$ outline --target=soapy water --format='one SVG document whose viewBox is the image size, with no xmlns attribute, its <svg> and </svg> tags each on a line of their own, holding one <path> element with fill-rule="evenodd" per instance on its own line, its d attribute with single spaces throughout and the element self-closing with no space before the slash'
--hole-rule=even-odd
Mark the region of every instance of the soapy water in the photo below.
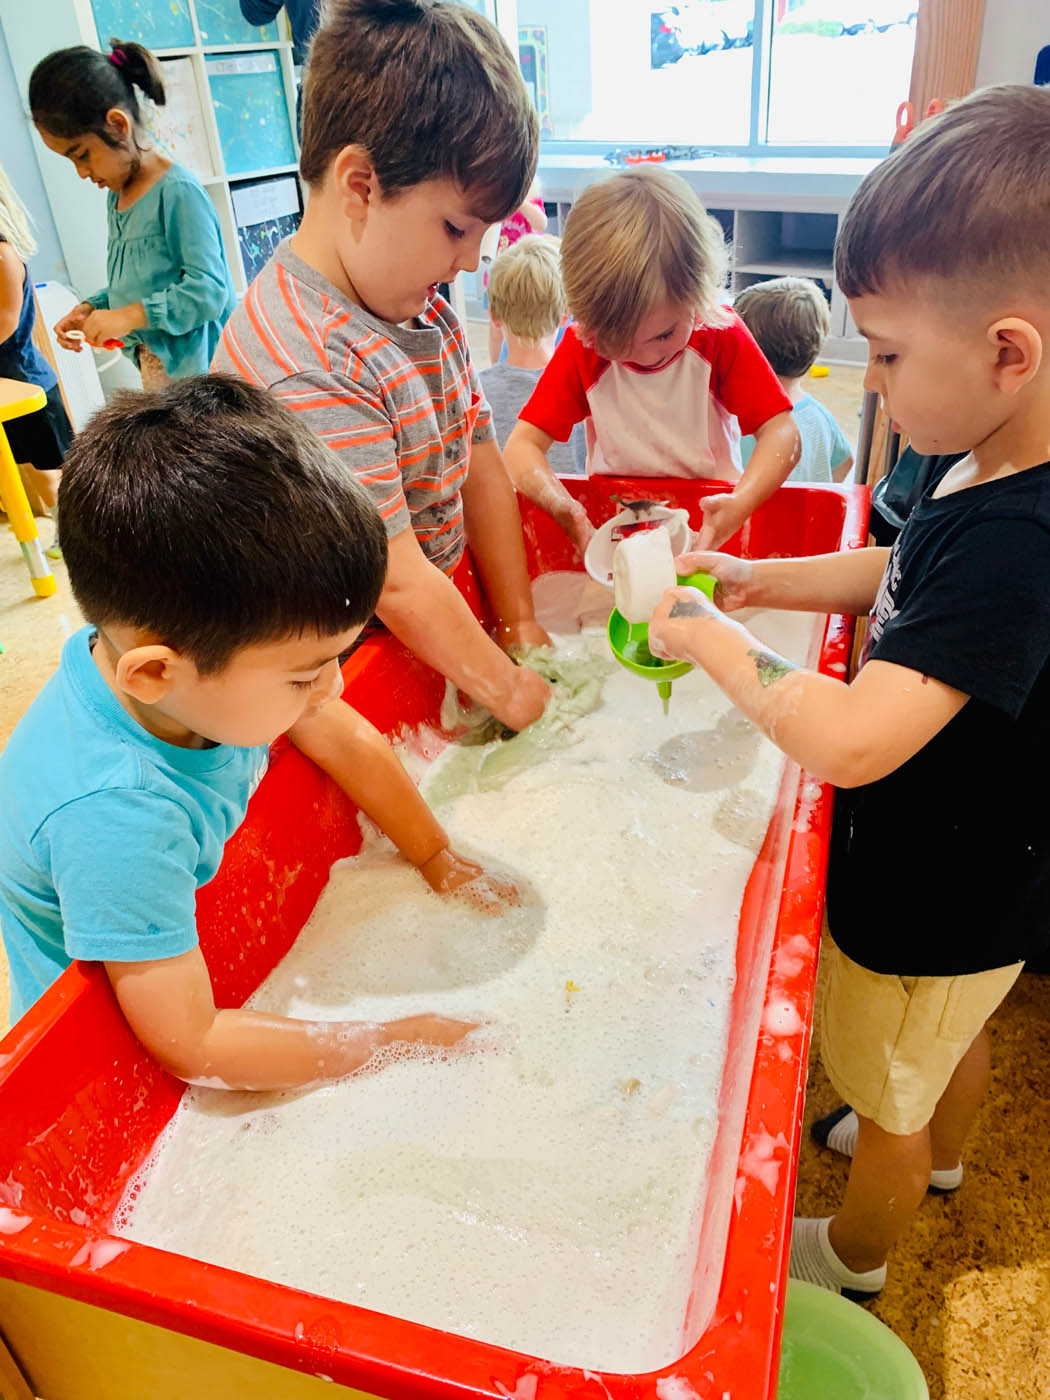
<svg viewBox="0 0 1050 1400">
<path fill-rule="evenodd" d="M 666 721 L 650 685 L 615 667 L 600 632 L 559 638 L 558 665 L 602 681 L 594 705 L 523 742 L 446 749 L 427 771 L 423 783 L 457 847 L 523 883 L 523 903 L 495 920 L 432 893 L 380 838 L 336 866 L 307 928 L 249 1004 L 303 1018 L 390 1019 L 426 1010 L 483 1021 L 474 1053 L 421 1057 L 390 1050 L 364 1073 L 308 1092 L 256 1094 L 191 1089 L 118 1212 L 117 1232 L 132 1239 L 565 1364 L 612 1371 L 647 1371 L 680 1357 L 693 1339 L 683 1336 L 725 1053 L 738 911 L 755 852 L 755 832 L 770 819 L 784 761 L 701 673 L 681 678 Z M 816 636 L 811 615 L 763 614 L 754 623 L 764 642 L 804 662 Z M 493 776 L 462 757 L 487 751 L 514 755 Z M 744 803 L 743 833 L 725 819 L 725 807 Z"/>
</svg>

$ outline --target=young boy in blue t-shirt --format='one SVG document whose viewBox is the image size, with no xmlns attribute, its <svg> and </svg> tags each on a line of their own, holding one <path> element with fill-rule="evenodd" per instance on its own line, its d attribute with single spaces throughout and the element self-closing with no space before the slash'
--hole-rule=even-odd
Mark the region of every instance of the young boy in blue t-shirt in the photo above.
<svg viewBox="0 0 1050 1400">
<path fill-rule="evenodd" d="M 89 624 L 67 641 L 58 671 L 22 718 L 0 758 L 0 923 L 12 974 L 12 1020 L 22 1015 L 73 958 L 104 962 L 124 1017 L 154 1057 L 179 1078 L 234 1088 L 281 1089 L 347 1075 L 393 1040 L 453 1044 L 472 1027 L 429 1014 L 385 1024 L 299 1021 L 248 1010 L 216 1009 L 195 923 L 196 890 L 211 879 L 267 765 L 268 744 L 283 733 L 331 774 L 438 891 L 456 890 L 490 911 L 516 896 L 514 887 L 458 856 L 382 736 L 340 699 L 339 659 L 373 611 L 385 577 L 387 541 L 377 510 L 310 431 L 266 393 L 224 376 L 190 378 L 154 394 L 120 394 L 81 432 L 67 458 L 63 482 L 61 537 L 73 592 Z"/>
<path fill-rule="evenodd" d="M 794 482 L 831 484 L 846 481 L 854 465 L 851 446 L 829 409 L 804 390 L 802 380 L 816 362 L 831 326 L 828 302 L 813 279 L 795 277 L 767 279 L 746 288 L 734 298 L 734 308 L 758 344 L 791 402 L 801 441 L 801 453 L 787 480 Z M 755 438 L 748 434 L 741 439 L 741 458 L 745 468 L 755 447 Z"/>
<path fill-rule="evenodd" d="M 843 219 L 836 248 L 836 276 L 870 349 L 865 388 L 878 392 L 918 452 L 942 459 L 893 546 L 801 559 L 742 560 L 714 554 L 690 555 L 677 566 L 716 574 L 721 611 L 695 590 L 669 590 L 649 626 L 652 651 L 700 664 L 785 753 L 837 788 L 828 885 L 829 943 L 820 1050 L 829 1079 L 853 1112 L 819 1129 L 827 1145 L 852 1157 L 845 1198 L 834 1216 L 794 1221 L 791 1274 L 851 1296 L 873 1296 L 885 1284 L 887 1256 L 930 1188 L 954 1190 L 962 1180 L 961 1152 L 988 1084 L 989 1046 L 984 1027 L 1030 956 L 1046 949 L 1050 880 L 1050 390 L 1050 89 L 1018 85 L 979 90 L 927 122 L 864 180 Z M 777 607 L 871 616 L 863 666 L 849 685 L 776 657 L 726 612 L 745 607 Z"/>
</svg>

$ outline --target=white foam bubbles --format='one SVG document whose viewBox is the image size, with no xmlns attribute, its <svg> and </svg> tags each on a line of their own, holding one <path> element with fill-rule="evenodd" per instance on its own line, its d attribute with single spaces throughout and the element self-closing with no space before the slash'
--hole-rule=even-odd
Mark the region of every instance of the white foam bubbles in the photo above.
<svg viewBox="0 0 1050 1400">
<path fill-rule="evenodd" d="M 600 708 L 575 723 L 533 766 L 515 767 L 497 789 L 469 792 L 442 805 L 440 814 L 457 848 L 523 882 L 523 904 L 495 921 L 457 901 L 439 898 L 378 839 L 336 868 L 316 910 L 292 950 L 252 999 L 256 1006 L 311 1019 L 393 1019 L 428 1010 L 485 1022 L 462 1053 L 410 1054 L 392 1047 L 358 1076 L 302 1093 L 258 1094 L 190 1090 L 124 1204 L 122 1234 L 229 1267 L 560 1362 L 606 1370 L 645 1371 L 669 1364 L 686 1349 L 683 1331 L 724 1058 L 739 906 L 754 857 L 756 823 L 768 822 L 784 761 L 768 742 L 746 727 L 705 675 L 677 680 L 667 720 L 653 687 L 611 666 L 601 637 L 589 633 L 561 644 L 607 674 Z M 803 659 L 811 641 L 812 619 L 764 614 L 763 641 Z M 647 757 L 677 735 L 701 735 L 687 750 L 696 781 L 675 782 Z M 423 781 L 438 791 L 443 757 Z"/>
</svg>

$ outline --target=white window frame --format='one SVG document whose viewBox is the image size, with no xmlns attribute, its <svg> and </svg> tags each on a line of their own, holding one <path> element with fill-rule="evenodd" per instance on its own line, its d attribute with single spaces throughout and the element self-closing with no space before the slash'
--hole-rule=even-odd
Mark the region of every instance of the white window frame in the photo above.
<svg viewBox="0 0 1050 1400">
<path fill-rule="evenodd" d="M 886 142 L 876 145 L 837 145 L 832 143 L 788 144 L 770 142 L 767 138 L 769 88 L 771 80 L 772 32 L 777 0 L 754 0 L 755 14 L 752 54 L 752 76 L 748 142 L 742 146 L 702 141 L 689 142 L 679 134 L 668 133 L 668 142 L 700 145 L 716 154 L 750 157 L 883 157 L 890 146 L 892 114 L 888 109 Z M 541 153 L 553 155 L 603 155 L 612 148 L 652 147 L 653 140 L 583 141 L 545 138 Z M 497 25 L 516 55 L 517 51 L 518 0 L 484 0 L 486 13 Z M 920 9 L 923 0 L 915 0 L 915 8 Z M 659 8 L 659 0 L 652 0 L 654 8 Z"/>
</svg>

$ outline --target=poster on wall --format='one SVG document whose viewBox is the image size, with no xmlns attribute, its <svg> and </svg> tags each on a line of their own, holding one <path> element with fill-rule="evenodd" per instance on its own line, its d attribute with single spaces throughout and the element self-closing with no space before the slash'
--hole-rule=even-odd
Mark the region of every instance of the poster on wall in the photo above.
<svg viewBox="0 0 1050 1400">
<path fill-rule="evenodd" d="M 518 26 L 519 64 L 524 80 L 540 120 L 541 131 L 549 135 L 553 132 L 550 104 L 548 52 L 548 32 L 546 26 Z"/>
<path fill-rule="evenodd" d="M 157 145 L 175 160 L 186 167 L 202 180 L 214 177 L 216 173 L 206 132 L 205 119 L 193 64 L 191 58 L 160 59 L 166 95 L 165 105 L 161 107 L 151 105 L 148 113 L 147 128 Z"/>
<path fill-rule="evenodd" d="M 250 282 L 270 259 L 278 244 L 297 230 L 302 214 L 302 203 L 298 181 L 295 174 L 231 185 L 233 208 L 246 279 Z"/>
</svg>

